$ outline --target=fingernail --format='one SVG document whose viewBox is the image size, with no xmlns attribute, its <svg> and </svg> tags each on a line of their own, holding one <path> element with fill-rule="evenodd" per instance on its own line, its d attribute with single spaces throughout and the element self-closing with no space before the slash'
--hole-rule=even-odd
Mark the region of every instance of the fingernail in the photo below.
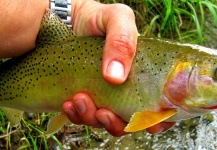
<svg viewBox="0 0 217 150">
<path fill-rule="evenodd" d="M 78 113 L 84 113 L 86 111 L 86 107 L 85 103 L 83 99 L 79 99 L 81 100 L 78 100 L 74 102 L 75 108 L 76 109 Z"/>
<path fill-rule="evenodd" d="M 108 117 L 101 117 L 96 119 L 100 120 L 98 121 L 101 123 L 106 127 L 109 127 L 110 125 L 110 119 L 109 121 Z"/>
<path fill-rule="evenodd" d="M 107 73 L 108 75 L 113 77 L 116 78 L 122 78 L 120 79 L 124 78 L 124 68 L 122 64 L 120 62 L 116 61 L 111 61 L 108 66 L 106 72 L 107 70 Z"/>
<path fill-rule="evenodd" d="M 65 110 L 65 111 L 68 115 L 72 117 L 73 115 L 74 117 L 74 111 L 70 110 Z"/>
<path fill-rule="evenodd" d="M 68 115 L 73 116 L 74 116 L 74 111 L 72 109 L 72 103 L 70 102 L 66 102 L 63 104 L 65 109 L 64 110 Z"/>
</svg>

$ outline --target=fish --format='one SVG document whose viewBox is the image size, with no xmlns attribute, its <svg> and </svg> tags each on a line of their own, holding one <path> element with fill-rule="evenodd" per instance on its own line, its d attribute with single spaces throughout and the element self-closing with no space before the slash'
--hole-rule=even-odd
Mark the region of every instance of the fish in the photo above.
<svg viewBox="0 0 217 150">
<path fill-rule="evenodd" d="M 9 60 L 0 65 L 0 108 L 12 124 L 18 124 L 24 112 L 59 112 L 59 114 L 50 119 L 46 133 L 49 135 L 57 132 L 65 123 L 69 122 L 67 116 L 63 113 L 62 106 L 65 101 L 77 93 L 82 92 L 88 94 L 92 99 L 97 108 L 105 108 L 110 110 L 129 123 L 124 130 L 126 132 L 136 132 L 150 127 L 162 122 L 171 122 L 196 117 L 208 113 L 217 109 L 217 50 L 208 48 L 197 45 L 187 44 L 165 39 L 150 38 L 142 36 L 138 37 L 137 51 L 128 77 L 124 83 L 120 85 L 114 85 L 105 81 L 101 72 L 102 54 L 105 41 L 105 37 L 80 37 L 73 34 L 72 30 L 65 25 L 58 16 L 48 10 L 45 14 L 43 18 L 36 42 L 36 47 L 30 52 L 24 55 Z"/>
</svg>

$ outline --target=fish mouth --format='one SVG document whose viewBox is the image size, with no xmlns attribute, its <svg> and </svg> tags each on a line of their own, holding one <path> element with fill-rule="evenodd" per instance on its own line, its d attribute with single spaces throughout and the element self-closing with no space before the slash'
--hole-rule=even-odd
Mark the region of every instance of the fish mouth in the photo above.
<svg viewBox="0 0 217 150">
<path fill-rule="evenodd" d="M 213 106 L 207 107 L 201 107 L 201 109 L 210 110 L 212 110 L 217 109 L 217 105 Z"/>
</svg>

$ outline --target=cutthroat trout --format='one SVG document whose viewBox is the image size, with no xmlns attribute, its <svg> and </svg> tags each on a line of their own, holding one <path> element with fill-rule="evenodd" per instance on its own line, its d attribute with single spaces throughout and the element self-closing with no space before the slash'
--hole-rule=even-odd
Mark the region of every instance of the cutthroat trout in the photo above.
<svg viewBox="0 0 217 150">
<path fill-rule="evenodd" d="M 102 77 L 101 70 L 102 51 L 105 39 L 104 37 L 78 37 L 74 36 L 71 30 L 54 14 L 49 11 L 44 16 L 38 36 L 35 49 L 29 53 L 20 57 L 11 59 L 0 66 L 0 103 L 1 109 L 12 123 L 16 124 L 22 116 L 23 111 L 30 112 L 62 112 L 62 105 L 68 98 L 79 92 L 86 92 L 94 101 L 95 105 L 99 108 L 107 108 L 129 123 L 125 130 L 127 132 L 133 132 L 142 130 L 163 121 L 170 122 L 190 118 L 207 113 L 217 108 L 217 51 L 215 50 L 195 45 L 185 44 L 160 39 L 148 38 L 140 36 L 138 40 L 137 52 L 129 75 L 126 81 L 121 85 L 113 85 L 106 82 Z M 68 120 L 64 113 L 59 113 L 61 114 L 52 118 L 48 125 L 47 133 L 50 134 L 55 132 L 65 124 Z"/>
</svg>

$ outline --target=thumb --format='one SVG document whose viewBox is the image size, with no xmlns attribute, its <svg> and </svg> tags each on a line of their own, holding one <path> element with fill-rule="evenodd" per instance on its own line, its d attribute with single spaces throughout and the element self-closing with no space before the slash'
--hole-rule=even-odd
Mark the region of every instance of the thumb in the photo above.
<svg viewBox="0 0 217 150">
<path fill-rule="evenodd" d="M 111 9 L 109 14 L 106 19 L 105 23 L 106 33 L 106 41 L 105 46 L 103 52 L 102 72 L 105 79 L 107 81 L 113 84 L 119 84 L 123 83 L 126 79 L 129 73 L 131 66 L 136 50 L 136 48 L 138 33 L 135 22 L 135 17 L 133 12 L 128 6 L 120 4 L 114 4 L 118 7 L 111 7 L 114 9 Z M 118 8 L 118 11 L 115 9 Z"/>
</svg>

